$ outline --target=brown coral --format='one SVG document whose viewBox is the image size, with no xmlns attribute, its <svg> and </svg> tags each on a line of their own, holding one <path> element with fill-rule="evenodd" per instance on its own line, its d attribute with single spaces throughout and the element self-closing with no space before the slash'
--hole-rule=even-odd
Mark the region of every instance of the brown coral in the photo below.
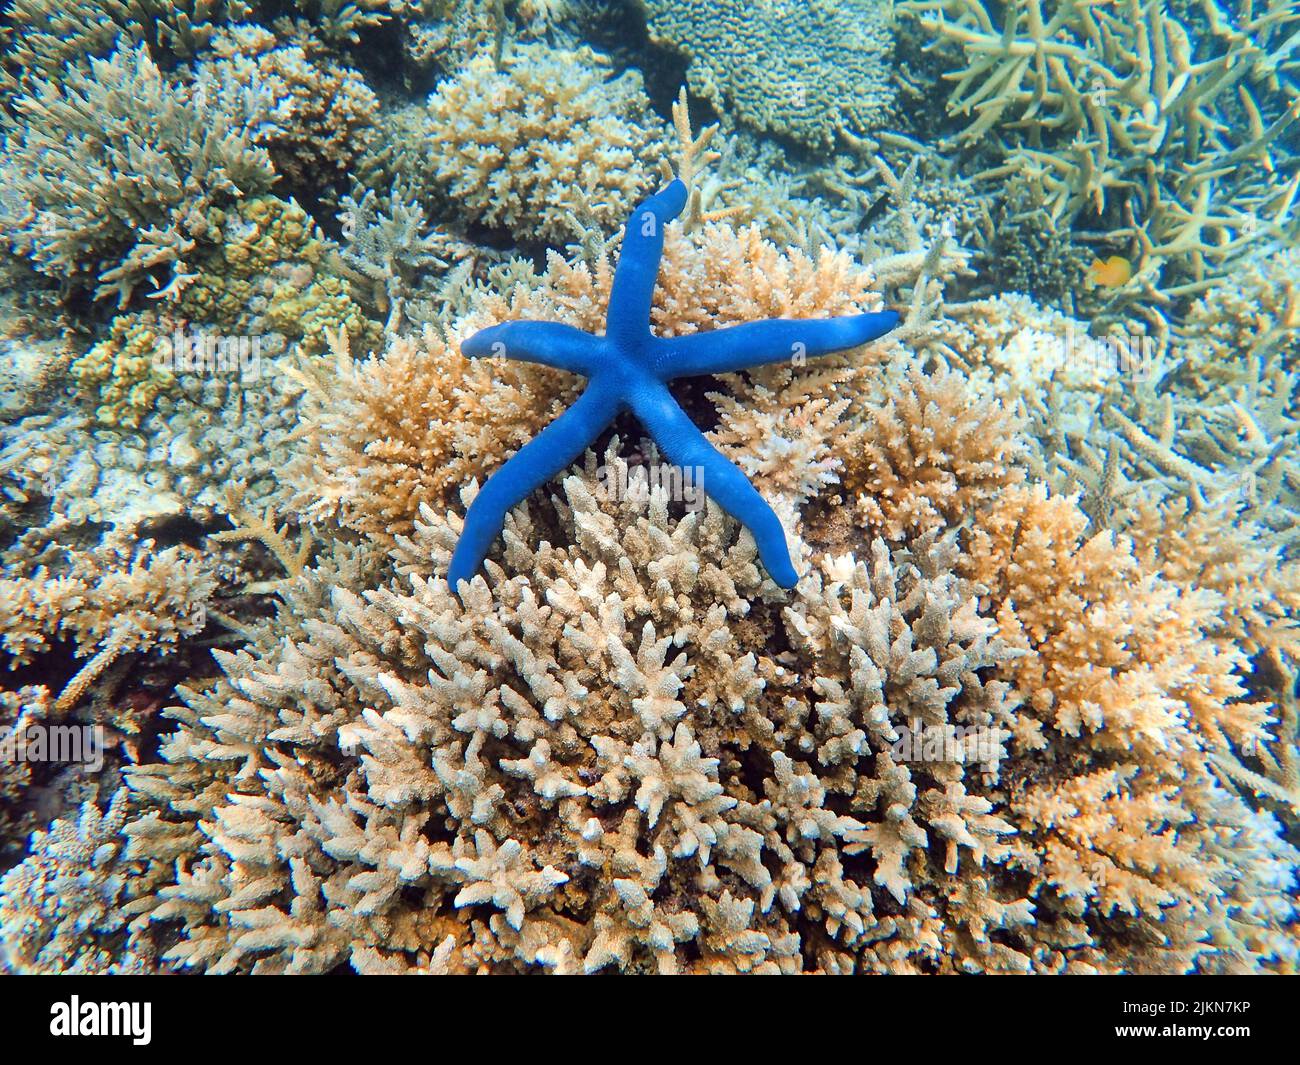
<svg viewBox="0 0 1300 1065">
<path fill-rule="evenodd" d="M 879 398 L 869 398 L 851 420 L 855 428 L 845 442 L 844 486 L 855 502 L 858 518 L 866 529 L 892 540 L 956 526 L 977 514 L 1003 490 L 1022 479 L 1026 448 L 1018 419 L 995 400 L 976 397 L 962 375 L 941 368 L 927 374 L 918 364 L 909 366 L 896 385 Z"/>
</svg>

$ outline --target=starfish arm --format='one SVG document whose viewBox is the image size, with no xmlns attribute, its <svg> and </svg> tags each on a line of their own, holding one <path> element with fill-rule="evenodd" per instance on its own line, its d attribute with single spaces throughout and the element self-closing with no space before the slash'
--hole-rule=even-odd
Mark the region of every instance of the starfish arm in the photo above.
<svg viewBox="0 0 1300 1065">
<path fill-rule="evenodd" d="M 470 505 L 448 570 L 448 582 L 454 590 L 462 580 L 470 580 L 480 568 L 492 544 L 501 533 L 507 513 L 532 492 L 570 464 L 613 420 L 619 409 L 618 393 L 603 387 L 589 387 L 570 408 L 521 449 L 489 478 Z"/>
<path fill-rule="evenodd" d="M 783 528 L 775 513 L 740 470 L 713 447 L 663 386 L 639 392 L 632 397 L 633 411 L 651 436 L 673 463 L 684 468 L 696 468 L 704 491 L 751 532 L 764 567 L 776 583 L 784 588 L 792 588 L 799 579 L 790 557 Z"/>
<path fill-rule="evenodd" d="M 544 365 L 590 377 L 599 359 L 599 351 L 603 344 L 602 340 L 572 326 L 557 322 L 521 321 L 506 322 L 480 330 L 461 344 L 461 351 L 468 358 L 497 356 Z"/>
<path fill-rule="evenodd" d="M 687 188 L 679 178 L 636 208 L 628 219 L 607 310 L 606 336 L 630 343 L 642 343 L 649 329 L 650 311 L 664 244 L 665 226 L 680 214 L 687 202 Z"/>
<path fill-rule="evenodd" d="M 853 348 L 879 338 L 897 325 L 900 317 L 895 310 L 826 319 L 770 319 L 675 338 L 655 340 L 655 365 L 662 379 L 697 375 L 726 373 L 782 361 L 801 364 L 802 360 Z"/>
</svg>

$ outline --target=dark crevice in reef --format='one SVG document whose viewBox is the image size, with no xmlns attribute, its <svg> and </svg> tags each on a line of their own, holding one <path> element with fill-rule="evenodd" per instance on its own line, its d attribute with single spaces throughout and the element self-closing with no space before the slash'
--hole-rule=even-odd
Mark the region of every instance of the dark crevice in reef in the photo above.
<svg viewBox="0 0 1300 1065">
<path fill-rule="evenodd" d="M 583 28 L 584 39 L 595 48 L 609 54 L 619 68 L 632 67 L 642 72 L 646 91 L 656 111 L 666 116 L 671 115 L 671 107 L 686 80 L 685 72 L 691 58 L 671 48 L 657 45 L 651 40 L 643 13 L 638 5 L 630 0 L 610 0 L 610 2 L 592 4 L 586 13 Z M 713 114 L 706 105 L 692 100 L 692 120 L 697 119 L 696 104 L 700 110 L 699 119 Z"/>
</svg>

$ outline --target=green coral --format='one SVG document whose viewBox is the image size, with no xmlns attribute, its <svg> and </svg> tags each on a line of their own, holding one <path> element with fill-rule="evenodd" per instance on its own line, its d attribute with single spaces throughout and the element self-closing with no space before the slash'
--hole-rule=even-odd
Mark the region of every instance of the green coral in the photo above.
<svg viewBox="0 0 1300 1065">
<path fill-rule="evenodd" d="M 167 343 L 167 329 L 152 312 L 120 315 L 113 321 L 109 336 L 72 363 L 71 370 L 80 389 L 97 396 L 96 418 L 108 425 L 134 428 L 153 407 L 158 396 L 169 389 L 175 382 L 174 375 L 156 359 L 162 344 Z"/>
<path fill-rule="evenodd" d="M 379 328 L 366 317 L 351 295 L 348 283 L 341 278 L 327 275 L 315 279 L 301 290 L 287 281 L 275 289 L 267 315 L 267 322 L 280 332 L 296 331 L 301 337 L 300 349 L 307 354 L 316 354 L 326 349 L 326 334 L 342 329 L 355 346 L 359 340 L 364 347 L 378 347 L 381 339 Z"/>
<path fill-rule="evenodd" d="M 223 218 L 226 241 L 205 259 L 192 283 L 185 290 L 178 303 L 183 314 L 192 320 L 213 323 L 234 333 L 279 332 L 291 341 L 302 341 L 302 349 L 311 355 L 324 349 L 324 333 L 342 328 L 353 342 L 374 346 L 379 340 L 379 327 L 368 319 L 351 295 L 348 283 L 331 270 L 332 252 L 301 205 L 268 195 L 249 199 Z"/>
</svg>

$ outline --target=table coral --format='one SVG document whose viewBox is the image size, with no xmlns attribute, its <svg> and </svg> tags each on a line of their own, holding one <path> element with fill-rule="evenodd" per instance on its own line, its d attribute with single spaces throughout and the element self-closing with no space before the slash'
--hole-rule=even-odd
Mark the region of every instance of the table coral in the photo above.
<svg viewBox="0 0 1300 1065">
<path fill-rule="evenodd" d="M 882 126 L 891 111 L 894 93 L 888 76 L 888 59 L 893 46 L 889 6 L 876 0 L 805 0 L 801 2 L 748 4 L 734 0 L 641 0 L 652 39 L 685 54 L 690 60 L 686 74 L 692 92 L 708 101 L 725 118 L 823 150 L 831 148 L 843 131 L 861 135 Z"/>
</svg>

